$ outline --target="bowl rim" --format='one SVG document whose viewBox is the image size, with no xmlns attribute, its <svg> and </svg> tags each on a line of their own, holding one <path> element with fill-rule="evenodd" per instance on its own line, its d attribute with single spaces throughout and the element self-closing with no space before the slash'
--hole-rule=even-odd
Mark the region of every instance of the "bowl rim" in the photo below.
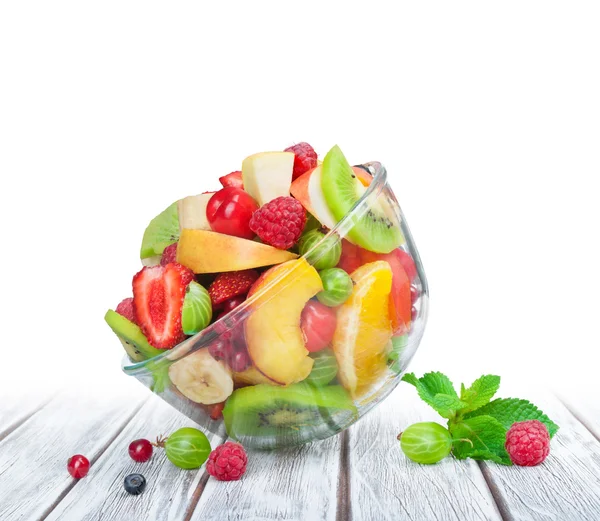
<svg viewBox="0 0 600 521">
<path fill-rule="evenodd" d="M 160 354 L 145 360 L 122 365 L 122 370 L 131 377 L 155 371 L 159 368 L 172 364 L 188 355 L 209 345 L 225 332 L 230 331 L 237 325 L 241 324 L 252 312 L 252 306 L 256 301 L 261 300 L 261 304 L 268 301 L 279 293 L 272 291 L 273 286 L 278 285 L 283 289 L 288 284 L 281 284 L 285 279 L 293 280 L 293 276 L 296 271 L 304 267 L 302 264 L 275 278 L 232 311 L 203 330 Z M 309 265 L 307 258 L 332 236 L 337 235 L 342 238 L 346 237 L 348 232 L 354 225 L 354 221 L 368 211 L 369 207 L 368 200 L 379 196 L 387 185 L 387 169 L 379 162 L 373 161 L 353 166 L 364 168 L 373 176 L 373 180 L 353 206 L 351 210 L 318 242 L 305 254 L 297 259 L 305 259 Z M 269 299 L 265 301 L 264 296 L 267 292 L 271 292 Z M 394 197 L 394 202 L 399 208 L 399 204 Z"/>
</svg>

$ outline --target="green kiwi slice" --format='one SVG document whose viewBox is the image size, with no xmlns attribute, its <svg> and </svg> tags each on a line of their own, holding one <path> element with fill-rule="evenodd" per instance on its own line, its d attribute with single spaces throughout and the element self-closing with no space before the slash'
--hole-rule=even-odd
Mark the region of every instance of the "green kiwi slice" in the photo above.
<svg viewBox="0 0 600 521">
<path fill-rule="evenodd" d="M 153 219 L 151 221 L 144 232 L 140 254 L 141 260 L 158 255 L 161 255 L 166 247 L 178 241 L 180 233 L 178 210 L 177 202 L 175 202 Z"/>
<path fill-rule="evenodd" d="M 140 362 L 163 353 L 164 352 L 151 346 L 139 327 L 121 315 L 112 310 L 108 310 L 105 316 L 105 320 L 122 342 L 125 349 L 132 361 L 136 362 Z"/>
<path fill-rule="evenodd" d="M 317 439 L 324 439 L 344 429 L 356 415 L 356 408 L 346 390 L 340 386 L 314 387 L 305 383 L 298 383 L 284 388 L 263 384 L 237 389 L 227 400 L 223 413 L 226 429 L 229 436 L 243 443 L 247 442 L 253 446 L 271 447 L 279 445 L 292 445 L 305 443 Z M 263 438 L 262 444 L 257 438 Z"/>
<path fill-rule="evenodd" d="M 389 202 L 382 196 L 377 200 L 373 199 L 368 210 L 361 217 L 357 217 L 351 230 L 348 231 L 348 239 L 355 244 L 373 252 L 382 253 L 389 253 L 404 242 L 404 237 L 398 220 Z M 334 146 L 327 154 L 323 160 L 321 186 L 327 205 L 338 222 L 342 220 L 351 210 L 364 193 L 365 189 L 355 175 L 349 163 L 338 146 Z M 388 206 L 386 213 L 384 205 Z"/>
</svg>

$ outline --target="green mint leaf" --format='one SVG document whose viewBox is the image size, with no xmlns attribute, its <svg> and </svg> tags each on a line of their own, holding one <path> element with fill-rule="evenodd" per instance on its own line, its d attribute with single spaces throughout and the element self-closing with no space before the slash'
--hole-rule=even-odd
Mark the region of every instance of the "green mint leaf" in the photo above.
<svg viewBox="0 0 600 521">
<path fill-rule="evenodd" d="M 483 415 L 488 416 L 492 416 L 508 430 L 515 422 L 530 420 L 538 420 L 546 425 L 551 437 L 555 435 L 560 427 L 551 420 L 539 409 L 529 401 L 519 399 L 509 398 L 507 399 L 497 399 L 482 407 L 465 415 L 465 418 L 475 418 Z"/>
<path fill-rule="evenodd" d="M 506 465 L 511 465 L 512 463 L 508 454 L 505 449 L 506 434 L 507 430 L 501 423 L 492 416 L 483 415 L 467 419 L 463 419 L 456 423 L 449 421 L 449 429 L 454 441 L 453 446 L 453 454 L 458 459 L 464 459 L 469 457 L 478 460 L 489 460 Z"/>
<path fill-rule="evenodd" d="M 500 377 L 495 375 L 485 375 L 474 381 L 472 385 L 467 390 L 462 384 L 460 399 L 468 404 L 462 411 L 464 413 L 473 411 L 489 403 L 499 388 L 500 384 Z"/>
<path fill-rule="evenodd" d="M 456 411 L 462 409 L 466 404 L 460 400 L 449 378 L 443 374 L 438 372 L 431 372 L 418 379 L 413 373 L 408 373 L 403 377 L 403 381 L 415 386 L 420 397 L 424 401 L 436 410 L 442 417 L 451 418 L 456 414 Z"/>
</svg>

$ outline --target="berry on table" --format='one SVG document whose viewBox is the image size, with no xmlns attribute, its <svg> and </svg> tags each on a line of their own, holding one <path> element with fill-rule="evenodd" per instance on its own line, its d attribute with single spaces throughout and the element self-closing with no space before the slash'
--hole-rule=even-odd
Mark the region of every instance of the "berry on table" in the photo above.
<svg viewBox="0 0 600 521">
<path fill-rule="evenodd" d="M 297 243 L 303 231 L 306 221 L 306 213 L 301 203 L 292 197 L 288 196 L 282 196 L 272 200 L 264 205 L 253 214 L 249 224 L 250 229 L 264 242 L 276 248 L 284 250 L 289 249 Z"/>
<path fill-rule="evenodd" d="M 215 310 L 228 300 L 238 296 L 247 294 L 254 283 L 260 277 L 256 270 L 250 269 L 233 272 L 227 272 L 219 274 L 214 281 L 209 287 L 208 291 L 211 298 L 212 304 Z"/>
<path fill-rule="evenodd" d="M 72 477 L 76 479 L 80 479 L 86 476 L 89 470 L 90 466 L 90 462 L 85 456 L 77 454 L 68 459 L 67 465 L 67 469 L 69 473 Z"/>
<path fill-rule="evenodd" d="M 226 442 L 211 452 L 207 464 L 207 470 L 210 475 L 221 481 L 231 481 L 238 480 L 242 477 L 246 470 L 247 462 L 247 456 L 243 446 L 237 443 L 230 442 Z"/>
<path fill-rule="evenodd" d="M 130 456 L 134 461 L 139 462 L 145 462 L 151 458 L 153 451 L 152 443 L 145 439 L 138 439 L 130 443 L 128 451 Z"/>
<path fill-rule="evenodd" d="M 126 298 L 118 305 L 115 311 L 127 319 L 131 322 L 137 324 L 133 303 L 133 298 Z"/>
<path fill-rule="evenodd" d="M 129 475 L 125 477 L 124 482 L 124 487 L 127 493 L 133 495 L 137 495 L 141 494 L 144 490 L 146 486 L 146 480 L 144 476 L 140 474 L 135 473 Z"/>
<path fill-rule="evenodd" d="M 544 424 L 537 420 L 530 420 L 528 421 L 518 422 L 513 424 L 507 433 L 505 447 L 513 463 L 520 466 L 535 466 L 543 462 L 549 454 L 550 448 L 550 438 L 548 430 Z"/>
<path fill-rule="evenodd" d="M 300 143 L 296 144 L 289 147 L 284 150 L 286 152 L 292 152 L 295 154 L 292 180 L 294 180 L 318 165 L 318 157 L 315 151 L 311 145 L 305 142 Z"/>
</svg>

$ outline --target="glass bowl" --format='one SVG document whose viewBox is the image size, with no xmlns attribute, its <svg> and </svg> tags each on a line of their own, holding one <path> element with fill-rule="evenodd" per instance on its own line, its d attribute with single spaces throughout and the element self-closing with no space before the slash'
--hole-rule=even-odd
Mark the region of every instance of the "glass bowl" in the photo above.
<svg viewBox="0 0 600 521">
<path fill-rule="evenodd" d="M 336 226 L 304 256 L 269 269 L 244 303 L 199 333 L 160 355 L 135 364 L 126 356 L 123 365 L 124 372 L 136 378 L 160 397 L 208 431 L 224 434 L 247 447 L 265 449 L 294 446 L 333 436 L 349 427 L 387 397 L 399 383 L 419 345 L 426 323 L 428 304 L 428 287 L 420 258 L 401 209 L 388 183 L 386 170 L 379 162 L 372 162 L 359 166 L 374 177 L 362 197 Z M 315 296 L 315 280 L 320 280 L 314 265 L 327 255 L 336 242 L 334 234 L 342 238 L 344 263 L 352 265 L 354 284 L 353 294 L 347 302 L 336 308 L 337 326 L 332 346 L 321 353 L 309 353 L 304 347 L 304 339 L 300 326 L 300 314 L 307 301 Z M 373 216 L 373 207 L 385 218 L 387 227 L 398 226 L 400 246 L 388 254 L 378 254 L 353 246 L 359 233 L 365 233 L 364 219 Z M 233 373 L 209 354 L 209 347 L 224 338 L 246 344 L 253 363 L 246 371 Z M 230 395 L 223 407 L 195 402 L 195 386 L 210 385 L 220 378 L 234 383 Z M 215 373 L 197 371 L 206 360 L 218 365 Z"/>
</svg>

